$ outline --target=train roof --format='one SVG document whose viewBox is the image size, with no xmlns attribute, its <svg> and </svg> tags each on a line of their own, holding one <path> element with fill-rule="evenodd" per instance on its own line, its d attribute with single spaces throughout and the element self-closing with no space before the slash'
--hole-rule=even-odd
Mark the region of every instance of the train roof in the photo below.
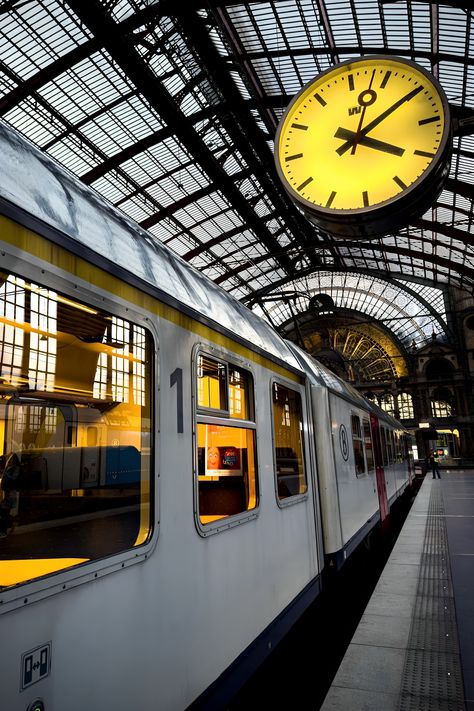
<svg viewBox="0 0 474 711">
<path fill-rule="evenodd" d="M 326 387 L 339 395 L 340 395 L 360 406 L 367 408 L 368 402 L 359 392 L 347 382 L 343 380 L 310 355 L 295 344 L 288 341 L 287 343 L 300 363 L 302 368 L 319 384 Z"/>
<path fill-rule="evenodd" d="M 134 285 L 202 322 L 293 370 L 302 372 L 297 360 L 285 342 L 271 326 L 233 297 L 154 238 L 130 218 L 109 203 L 93 189 L 83 184 L 77 177 L 6 124 L 0 120 L 0 211 L 4 214 Z"/>
</svg>

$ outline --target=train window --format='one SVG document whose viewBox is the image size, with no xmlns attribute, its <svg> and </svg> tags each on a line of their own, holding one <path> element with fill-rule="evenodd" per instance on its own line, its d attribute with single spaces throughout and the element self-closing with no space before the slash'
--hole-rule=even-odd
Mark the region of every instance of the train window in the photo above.
<svg viewBox="0 0 474 711">
<path fill-rule="evenodd" d="M 369 420 L 363 419 L 364 442 L 365 450 L 368 472 L 372 471 L 374 468 L 374 455 L 372 437 L 371 429 L 370 425 Z"/>
<path fill-rule="evenodd" d="M 255 509 L 258 504 L 258 491 L 255 424 L 253 398 L 253 381 L 250 373 L 230 363 L 200 354 L 197 359 L 197 482 L 199 524 L 206 526 L 233 515 L 244 514 Z"/>
<path fill-rule="evenodd" d="M 141 326 L 97 310 L 19 277 L 0 273 L 0 530 L 0 587 L 12 586 L 55 572 L 139 546 L 150 538 L 151 530 L 151 497 L 150 466 L 152 441 L 151 368 L 152 340 Z"/>
<path fill-rule="evenodd" d="M 249 373 L 234 366 L 229 366 L 229 413 L 231 417 L 242 419 L 250 419 L 254 417 L 250 411 L 251 402 L 250 391 Z"/>
<path fill-rule="evenodd" d="M 300 393 L 280 384 L 273 383 L 273 412 L 275 456 L 278 500 L 283 500 L 306 493 L 307 487 L 303 456 L 303 428 L 302 405 Z"/>
<path fill-rule="evenodd" d="M 389 430 L 389 439 L 390 449 L 389 454 L 391 463 L 395 463 L 396 461 L 396 455 L 395 438 L 395 434 L 393 430 Z"/>
<path fill-rule="evenodd" d="M 381 436 L 382 444 L 382 451 L 383 463 L 386 467 L 389 463 L 388 453 L 387 436 L 387 432 L 385 428 L 384 427 L 380 427 Z"/>
<path fill-rule="evenodd" d="M 351 415 L 352 438 L 355 464 L 355 470 L 357 477 L 365 473 L 364 449 L 362 436 L 360 419 L 358 415 Z"/>
<path fill-rule="evenodd" d="M 227 365 L 206 356 L 200 354 L 198 361 L 197 396 L 199 408 L 206 408 L 225 411 L 228 409 L 227 400 Z"/>
<path fill-rule="evenodd" d="M 395 445 L 394 443 L 395 461 L 398 463 L 402 463 L 405 459 L 403 451 L 403 437 L 401 432 L 397 431 L 394 433 L 394 437 Z"/>
</svg>

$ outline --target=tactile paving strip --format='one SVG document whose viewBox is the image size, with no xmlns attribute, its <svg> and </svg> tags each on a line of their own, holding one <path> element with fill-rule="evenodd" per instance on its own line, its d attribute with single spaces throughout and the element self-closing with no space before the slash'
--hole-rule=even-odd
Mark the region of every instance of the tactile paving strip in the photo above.
<svg viewBox="0 0 474 711">
<path fill-rule="evenodd" d="M 448 550 L 448 544 L 443 502 L 440 487 L 432 486 L 417 591 L 402 681 L 399 711 L 465 711 L 464 693 L 454 601 Z"/>
</svg>

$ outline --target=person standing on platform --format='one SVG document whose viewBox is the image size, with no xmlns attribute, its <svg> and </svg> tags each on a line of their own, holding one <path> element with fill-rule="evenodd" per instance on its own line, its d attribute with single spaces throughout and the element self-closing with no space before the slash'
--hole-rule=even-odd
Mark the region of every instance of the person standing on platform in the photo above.
<svg viewBox="0 0 474 711">
<path fill-rule="evenodd" d="M 430 462 L 432 470 L 433 479 L 437 478 L 435 477 L 437 476 L 440 480 L 440 473 L 438 459 L 439 459 L 437 451 L 433 451 L 430 456 Z"/>
</svg>

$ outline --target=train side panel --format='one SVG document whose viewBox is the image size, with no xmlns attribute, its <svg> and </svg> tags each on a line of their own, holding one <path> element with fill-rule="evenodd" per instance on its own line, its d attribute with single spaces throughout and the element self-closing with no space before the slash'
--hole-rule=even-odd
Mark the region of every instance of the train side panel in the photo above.
<svg viewBox="0 0 474 711">
<path fill-rule="evenodd" d="M 1 668 L 2 704 L 11 711 L 22 711 L 33 698 L 41 695 L 49 711 L 78 710 L 85 708 L 144 709 L 153 698 L 160 709 L 183 709 L 205 690 L 306 588 L 317 581 L 321 566 L 317 546 L 318 523 L 312 485 L 310 441 L 303 385 L 256 362 L 243 363 L 242 348 L 235 352 L 168 320 L 140 310 L 120 298 L 79 282 L 75 297 L 96 305 L 98 300 L 111 311 L 148 324 L 155 338 L 156 399 L 154 481 L 157 493 L 154 522 L 160 536 L 139 565 L 129 561 L 112 573 L 107 570 L 108 559 L 84 570 L 82 580 L 63 572 L 32 585 L 39 593 L 30 604 L 31 585 L 25 584 L 24 605 L 0 614 L 0 636 L 9 649 Z M 255 386 L 257 452 L 260 496 L 255 516 L 243 522 L 235 519 L 230 527 L 224 520 L 221 530 L 205 537 L 196 527 L 193 483 L 196 436 L 193 403 L 193 354 L 197 345 L 205 351 L 218 348 L 224 360 L 234 361 L 252 373 Z M 300 392 L 304 414 L 307 493 L 290 505 L 278 506 L 275 488 L 275 458 L 272 425 L 271 387 L 274 381 Z M 25 654 L 46 645 L 50 651 L 50 673 L 20 693 Z M 56 281 L 46 263 L 37 263 L 38 275 L 53 290 Z M 66 466 L 72 488 L 78 485 L 77 464 Z M 53 452 L 42 452 L 56 480 Z M 173 376 L 179 370 L 182 375 L 182 401 Z M 80 448 L 68 453 L 71 460 L 80 456 Z M 179 407 L 182 415 L 182 433 L 179 424 Z M 88 449 L 90 464 L 94 453 Z"/>
<path fill-rule="evenodd" d="M 367 413 L 331 392 L 329 398 L 332 428 L 332 443 L 336 465 L 337 483 L 340 511 L 340 519 L 344 546 L 351 542 L 350 550 L 354 547 L 376 522 L 379 516 L 379 507 L 375 483 L 375 474 L 373 470 L 368 472 L 366 467 L 363 473 L 357 474 L 352 432 L 352 417 L 362 418 L 367 417 Z"/>
</svg>

